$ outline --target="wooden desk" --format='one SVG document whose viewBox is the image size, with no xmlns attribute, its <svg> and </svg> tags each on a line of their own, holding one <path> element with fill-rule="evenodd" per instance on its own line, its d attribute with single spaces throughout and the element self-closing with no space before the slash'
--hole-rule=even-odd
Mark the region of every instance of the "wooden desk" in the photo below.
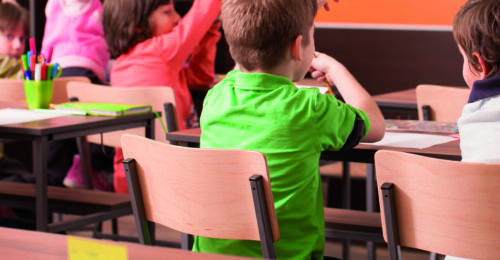
<svg viewBox="0 0 500 260">
<path fill-rule="evenodd" d="M 4 228 L 0 227 L 0 255 L 5 259 L 68 259 L 67 240 L 67 236 L 58 234 L 22 230 L 16 229 Z M 93 240 L 93 241 L 117 245 L 121 245 L 127 247 L 128 255 L 128 259 L 193 259 L 224 260 L 251 259 L 247 258 L 234 256 L 193 252 L 179 249 L 155 246 L 148 246 L 139 244 L 123 242 L 115 242 L 107 240 Z"/>
<path fill-rule="evenodd" d="M 36 220 L 37 230 L 44 231 L 48 231 L 47 189 L 47 141 L 71 138 L 82 138 L 88 135 L 114 131 L 137 127 L 145 127 L 145 133 L 146 137 L 150 138 L 154 137 L 154 120 L 156 117 L 154 113 L 148 113 L 123 117 L 107 117 L 85 116 L 65 116 L 48 119 L 15 124 L 4 125 L 0 125 L 0 138 L 4 139 L 23 140 L 28 140 L 33 142 L 33 157 L 34 173 L 36 177 Z M 5 103 L 0 103 L 0 108 L 6 108 Z"/>
<path fill-rule="evenodd" d="M 459 140 L 455 140 L 450 142 L 433 146 L 425 149 L 407 148 L 400 148 L 388 146 L 378 146 L 363 144 L 359 144 L 355 147 L 346 151 L 323 151 L 320 159 L 329 160 L 333 160 L 337 161 L 342 160 L 354 162 L 370 163 L 374 163 L 374 155 L 376 151 L 384 149 L 387 150 L 401 151 L 411 153 L 438 158 L 453 160 L 461 160 L 461 154 L 459 144 Z M 200 144 L 201 128 L 195 128 L 180 131 L 168 132 L 166 138 L 171 141 L 188 142 L 186 143 Z"/>
<path fill-rule="evenodd" d="M 385 118 L 415 119 L 418 119 L 418 115 L 416 99 L 416 92 L 415 88 L 405 90 L 392 92 L 373 96 L 373 97 L 383 113 Z"/>
<path fill-rule="evenodd" d="M 437 158 L 452 160 L 461 160 L 461 153 L 458 139 L 450 142 L 433 146 L 425 149 L 407 148 L 399 148 L 388 146 L 376 146 L 364 144 L 359 144 L 354 148 L 344 151 L 323 151 L 321 154 L 321 160 L 358 162 L 372 164 L 372 167 L 367 167 L 366 185 L 367 195 L 367 211 L 374 211 L 375 209 L 377 195 L 375 185 L 375 176 L 373 164 L 375 152 L 382 149 L 387 150 L 401 151 L 411 153 Z M 201 128 L 197 128 L 196 129 L 192 129 L 167 133 L 167 139 L 171 141 L 177 141 L 198 144 L 200 143 Z"/>
</svg>

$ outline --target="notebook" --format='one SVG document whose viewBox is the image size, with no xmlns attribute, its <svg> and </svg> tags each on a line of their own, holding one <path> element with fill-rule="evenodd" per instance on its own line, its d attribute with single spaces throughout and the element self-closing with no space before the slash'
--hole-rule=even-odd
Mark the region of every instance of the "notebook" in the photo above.
<svg viewBox="0 0 500 260">
<path fill-rule="evenodd" d="M 138 114 L 150 112 L 152 111 L 151 105 L 122 104 L 117 103 L 93 102 L 81 102 L 77 101 L 75 102 L 69 102 L 56 105 L 54 107 L 55 110 L 62 110 L 70 112 L 73 114 L 84 115 L 107 116 L 122 116 Z"/>
<path fill-rule="evenodd" d="M 386 126 L 386 130 L 391 131 L 395 131 L 418 132 L 443 133 L 449 134 L 456 133 L 458 132 L 457 124 L 453 122 L 424 121 L 414 120 L 385 119 Z"/>
</svg>

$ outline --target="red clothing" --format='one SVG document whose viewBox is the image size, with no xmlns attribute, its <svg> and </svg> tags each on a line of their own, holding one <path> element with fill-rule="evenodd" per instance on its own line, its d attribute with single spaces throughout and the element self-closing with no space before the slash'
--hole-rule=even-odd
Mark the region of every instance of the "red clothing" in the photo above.
<svg viewBox="0 0 500 260">
<path fill-rule="evenodd" d="M 181 20 L 172 32 L 151 38 L 138 44 L 128 53 L 117 58 L 112 67 L 110 75 L 111 86 L 130 87 L 145 86 L 167 86 L 172 88 L 175 94 L 177 115 L 179 126 L 179 130 L 198 126 L 198 120 L 191 95 L 187 86 L 199 87 L 203 85 L 207 86 L 213 82 L 214 74 L 214 65 L 216 49 L 216 44 L 220 37 L 220 23 L 213 23 L 219 14 L 221 6 L 221 0 L 195 0 L 190 10 Z M 115 156 L 115 170 L 114 179 L 116 192 L 128 193 L 122 162 L 123 156 L 121 148 L 117 148 Z"/>
</svg>

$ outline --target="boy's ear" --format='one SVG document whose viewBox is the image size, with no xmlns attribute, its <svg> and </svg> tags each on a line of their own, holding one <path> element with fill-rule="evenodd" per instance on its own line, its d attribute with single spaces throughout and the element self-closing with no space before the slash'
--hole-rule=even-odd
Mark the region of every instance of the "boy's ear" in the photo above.
<svg viewBox="0 0 500 260">
<path fill-rule="evenodd" d="M 291 44 L 290 48 L 292 49 L 290 50 L 292 58 L 299 60 L 297 61 L 302 61 L 302 53 L 301 49 L 302 43 L 302 35 L 300 35 L 295 38 L 295 39 Z"/>
<path fill-rule="evenodd" d="M 480 71 L 479 71 L 481 80 L 482 79 L 485 79 L 491 69 L 491 64 L 485 61 L 481 55 L 480 56 L 478 52 L 474 52 L 473 55 L 474 58 L 479 62 L 480 66 Z"/>
</svg>

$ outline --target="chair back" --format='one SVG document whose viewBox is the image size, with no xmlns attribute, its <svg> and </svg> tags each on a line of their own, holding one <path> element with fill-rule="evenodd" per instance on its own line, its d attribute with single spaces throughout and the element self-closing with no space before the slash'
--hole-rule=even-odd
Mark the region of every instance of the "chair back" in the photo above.
<svg viewBox="0 0 500 260">
<path fill-rule="evenodd" d="M 0 78 L 0 100 L 7 101 L 22 101 L 26 100 L 25 96 L 24 87 L 24 80 L 20 79 L 8 79 Z M 90 80 L 86 77 L 64 77 L 62 78 L 57 78 L 53 80 L 53 91 L 51 103 L 56 104 L 68 102 L 68 96 L 66 86 L 69 82 L 73 82 L 73 81 L 90 83 Z"/>
<path fill-rule="evenodd" d="M 13 101 L 20 102 L 26 100 L 24 90 L 24 80 L 20 79 L 12 79 L 0 78 L 0 100 L 5 101 Z"/>
<path fill-rule="evenodd" d="M 57 78 L 53 80 L 53 90 L 52 99 L 51 103 L 56 104 L 65 103 L 63 102 L 68 102 L 69 98 L 66 87 L 69 82 L 80 82 L 89 83 L 91 82 L 89 78 L 81 76 L 75 76 L 73 77 L 67 77 Z"/>
<path fill-rule="evenodd" d="M 448 122 L 456 122 L 460 116 L 463 108 L 467 101 L 470 93 L 470 89 L 466 87 L 458 87 L 434 85 L 418 85 L 416 88 L 416 95 L 418 111 L 418 116 L 420 120 L 426 120 Z"/>
<path fill-rule="evenodd" d="M 389 244 L 390 259 L 399 259 L 398 246 L 414 248 L 446 255 L 478 259 L 489 259 L 500 256 L 500 164 L 460 162 L 433 158 L 401 152 L 380 150 L 375 155 L 376 174 L 382 218 L 384 238 Z"/>
<path fill-rule="evenodd" d="M 273 241 L 279 241 L 279 234 L 265 156 L 258 151 L 190 148 L 162 143 L 139 136 L 124 134 L 122 138 L 122 146 L 125 160 L 124 165 L 139 236 L 142 243 L 151 244 L 146 221 L 157 223 L 187 234 L 223 239 L 260 240 L 264 251 L 265 247 L 271 247 L 274 253 Z M 259 200 L 255 199 L 255 192 L 259 192 L 259 187 L 250 186 L 249 179 L 261 179 L 261 193 Z M 268 233 L 258 232 L 260 227 Z M 259 225 L 261 221 L 265 226 Z"/>
<path fill-rule="evenodd" d="M 106 102 L 145 105 L 151 105 L 154 111 L 161 111 L 164 115 L 164 103 L 171 103 L 174 109 L 171 116 L 175 118 L 171 122 L 176 126 L 172 129 L 177 129 L 177 121 L 175 115 L 175 99 L 173 90 L 169 87 L 162 86 L 150 87 L 112 87 L 88 83 L 72 82 L 67 85 L 68 97 L 76 97 L 79 101 L 90 102 Z M 120 136 L 124 133 L 134 134 L 144 136 L 144 127 L 137 128 L 103 134 L 103 139 L 102 144 L 110 146 L 121 146 Z M 163 118 L 161 124 L 159 119 L 155 119 L 155 140 L 167 142 L 165 132 L 162 126 L 162 123 L 168 128 L 173 126 L 167 124 Z M 87 137 L 88 142 L 101 143 L 101 135 L 93 135 Z"/>
</svg>

